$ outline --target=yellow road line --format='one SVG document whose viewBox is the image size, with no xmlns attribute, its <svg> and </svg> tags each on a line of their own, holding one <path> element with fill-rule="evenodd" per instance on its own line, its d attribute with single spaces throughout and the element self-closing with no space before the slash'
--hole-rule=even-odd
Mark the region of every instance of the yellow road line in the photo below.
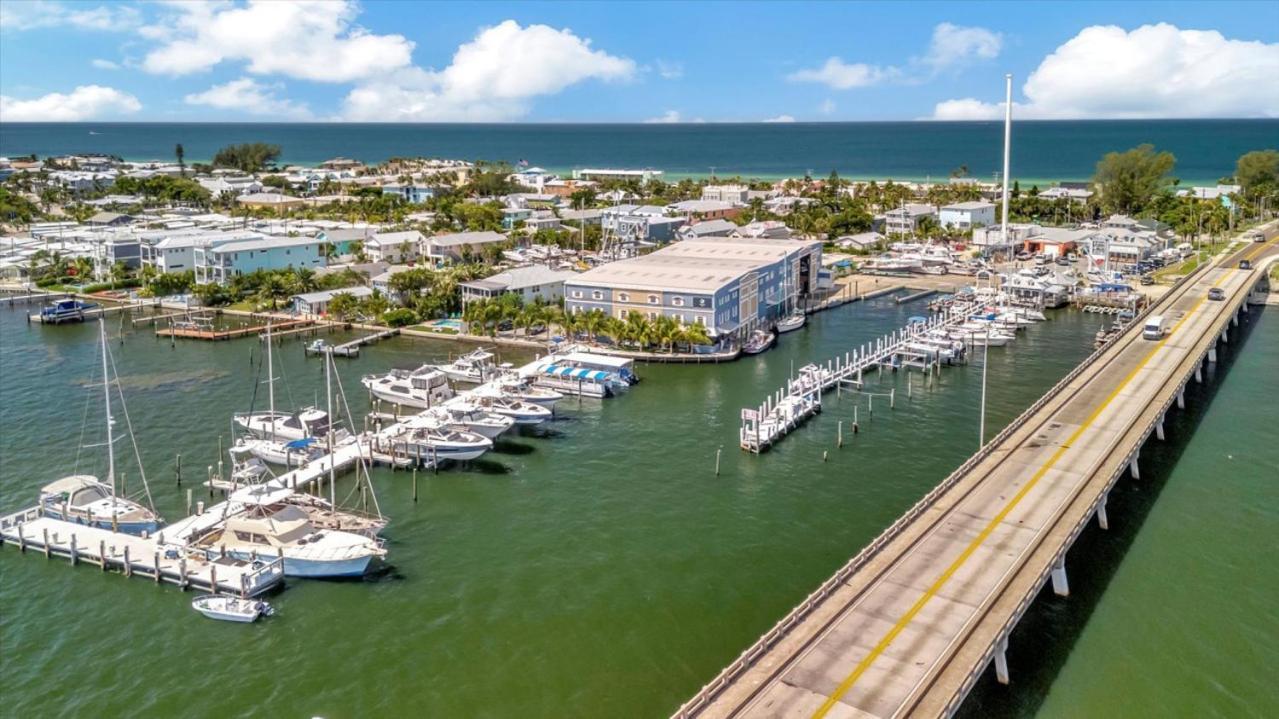
<svg viewBox="0 0 1279 719">
<path fill-rule="evenodd" d="M 1124 378 L 1121 382 L 1036 472 L 1027 483 L 997 514 L 883 637 L 871 651 L 837 687 L 812 716 L 816 719 L 821 719 L 833 708 L 922 609 L 951 578 L 1057 462 L 1061 457 L 1150 361 L 1156 353 L 1203 304 L 1207 297 L 1201 297 L 1194 307 L 1181 318 L 1164 338 L 1160 340 Z M 1224 276 L 1212 285 L 1217 288 L 1225 278 Z"/>
</svg>

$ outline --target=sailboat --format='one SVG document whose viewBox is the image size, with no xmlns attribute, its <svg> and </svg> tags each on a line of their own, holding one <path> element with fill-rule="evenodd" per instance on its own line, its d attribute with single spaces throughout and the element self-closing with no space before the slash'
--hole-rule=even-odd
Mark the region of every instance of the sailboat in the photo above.
<svg viewBox="0 0 1279 719">
<path fill-rule="evenodd" d="M 43 487 L 40 493 L 40 505 L 43 516 L 129 534 L 144 535 L 156 532 L 163 521 L 153 509 L 117 494 L 113 428 L 114 422 L 111 404 L 111 380 L 104 320 L 99 320 L 106 428 L 106 443 L 108 462 L 107 482 L 103 482 L 91 475 L 77 474 L 64 477 Z M 149 502 L 149 491 L 139 455 L 136 455 L 139 471 Z M 126 423 L 131 428 L 121 392 L 120 400 Z"/>
<path fill-rule="evenodd" d="M 238 413 L 232 416 L 234 422 L 259 439 L 241 438 L 237 446 L 268 462 L 280 464 L 293 464 L 305 458 L 305 452 L 297 452 L 301 447 L 289 443 L 327 435 L 330 429 L 329 414 L 312 406 L 295 413 L 276 411 L 274 392 L 274 373 L 271 328 L 269 323 L 266 332 L 266 356 L 268 396 L 268 411 L 262 412 Z"/>
<path fill-rule="evenodd" d="M 806 323 L 806 313 L 795 304 L 793 295 L 794 284 L 788 265 L 787 280 L 786 284 L 788 292 L 788 296 L 787 301 L 791 306 L 788 314 L 777 322 L 775 328 L 778 334 L 794 331 L 802 328 Z"/>
</svg>

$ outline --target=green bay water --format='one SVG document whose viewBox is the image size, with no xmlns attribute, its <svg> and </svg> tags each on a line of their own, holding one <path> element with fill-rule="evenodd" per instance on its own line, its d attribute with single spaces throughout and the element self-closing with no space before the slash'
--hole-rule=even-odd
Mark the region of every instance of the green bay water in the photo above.
<svg viewBox="0 0 1279 719">
<path fill-rule="evenodd" d="M 555 422 L 501 439 L 498 450 L 464 468 L 419 475 L 419 502 L 412 503 L 410 474 L 377 468 L 372 477 L 389 526 L 390 569 L 375 580 L 356 582 L 293 581 L 273 599 L 278 615 L 250 627 L 207 621 L 189 609 L 190 593 L 4 548 L 0 584 L 0 693 L 13 716 L 251 716 L 272 713 L 331 717 L 421 714 L 437 716 L 659 716 L 673 710 L 976 448 L 980 363 L 944 370 L 936 390 L 907 393 L 904 375 L 885 374 L 883 387 L 897 387 L 896 410 L 877 396 L 872 419 L 865 398 L 828 396 L 824 412 L 763 457 L 747 456 L 735 447 L 739 411 L 780 386 L 795 366 L 832 356 L 898 327 L 923 307 L 884 298 L 823 313 L 761 357 L 718 366 L 639 366 L 642 382 L 619 399 L 560 403 Z M 113 348 L 159 510 L 170 519 L 181 516 L 187 486 L 201 498 L 203 467 L 216 462 L 219 435 L 229 442 L 231 412 L 247 409 L 257 381 L 261 347 L 255 340 L 169 345 L 112 318 Z M 28 327 L 22 311 L 0 309 L 0 509 L 7 512 L 31 505 L 40 486 L 74 469 L 89 377 L 94 373 L 96 326 Z M 1059 311 L 1008 347 L 990 350 L 990 427 L 1005 424 L 1089 353 L 1100 317 Z M 399 338 L 364 349 L 359 359 L 339 362 L 342 384 L 357 413 L 369 408 L 359 375 L 444 359 L 466 346 Z M 324 392 L 319 360 L 304 358 L 300 341 L 286 341 L 276 355 L 287 385 L 277 390 L 278 405 L 311 403 Z M 173 454 L 183 453 L 184 487 L 174 486 Z M 854 438 L 849 429 L 855 405 L 864 429 Z M 846 447 L 835 449 L 838 420 L 845 421 Z M 714 476 L 715 450 L 723 447 L 721 476 Z M 502 351 L 502 359 L 520 362 L 531 355 Z M 124 470 L 136 488 L 136 469 L 127 461 Z M 1231 672 L 1264 670 L 1236 664 Z"/>
<path fill-rule="evenodd" d="M 1003 127 L 1001 122 L 894 122 L 642 124 L 514 123 L 502 124 L 296 123 L 0 123 L 0 156 L 106 153 L 132 160 L 172 160 L 175 144 L 183 144 L 188 162 L 209 161 L 219 148 L 232 143 L 265 142 L 282 146 L 281 163 L 316 164 L 339 155 L 374 163 L 399 155 L 514 162 L 522 160 L 561 173 L 584 167 L 650 168 L 665 171 L 667 179 L 695 176 L 795 177 L 810 171 L 824 177 L 833 170 L 853 179 L 944 180 L 957 167 L 966 166 L 973 176 L 987 182 L 1002 168 Z M 1023 184 L 1089 179 L 1100 156 L 1148 142 L 1177 156 L 1176 176 L 1187 184 L 1215 184 L 1219 178 L 1233 174 L 1236 159 L 1248 151 L 1275 147 L 1279 126 L 1277 119 L 1018 121 L 1014 124 L 1010 172 Z"/>
</svg>

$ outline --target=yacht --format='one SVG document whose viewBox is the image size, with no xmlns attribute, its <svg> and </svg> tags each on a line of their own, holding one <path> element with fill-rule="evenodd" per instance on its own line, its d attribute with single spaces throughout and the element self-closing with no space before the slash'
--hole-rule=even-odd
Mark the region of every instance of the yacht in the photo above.
<svg viewBox="0 0 1279 719">
<path fill-rule="evenodd" d="M 401 439 L 420 451 L 423 458 L 430 457 L 435 459 L 464 461 L 478 458 L 493 447 L 492 440 L 476 433 L 451 427 L 447 422 L 429 414 L 421 414 L 403 422 L 406 432 Z"/>
<path fill-rule="evenodd" d="M 552 411 L 543 406 L 498 395 L 478 395 L 472 397 L 472 401 L 477 408 L 483 411 L 498 414 L 512 419 L 515 424 L 527 425 L 542 423 L 552 417 Z"/>
<path fill-rule="evenodd" d="M 433 409 L 429 413 L 450 428 L 471 432 L 490 439 L 494 439 L 514 425 L 515 421 L 510 417 L 483 410 L 470 402 L 457 400 Z"/>
<path fill-rule="evenodd" d="M 555 403 L 564 398 L 564 394 L 552 386 L 539 386 L 529 379 L 521 377 L 512 370 L 508 370 L 496 381 L 503 395 L 507 397 L 543 406 L 549 409 L 553 407 Z"/>
<path fill-rule="evenodd" d="M 923 260 L 917 255 L 905 255 L 897 256 L 885 255 L 873 259 L 868 263 L 866 269 L 873 272 L 886 273 L 907 273 L 914 272 L 923 267 Z"/>
<path fill-rule="evenodd" d="M 296 507 L 303 511 L 312 525 L 321 530 L 337 530 L 361 535 L 374 539 L 387 525 L 389 521 L 385 517 L 336 508 L 328 501 L 320 497 L 286 488 L 272 485 L 259 484 L 236 491 L 230 498 L 234 501 L 255 505 L 265 511 L 277 511 L 286 507 Z"/>
<path fill-rule="evenodd" d="M 204 550 L 211 560 L 224 555 L 243 561 L 282 557 L 285 576 L 317 578 L 359 577 L 365 574 L 373 560 L 385 556 L 386 552 L 380 542 L 362 534 L 317 526 L 303 508 L 289 504 L 250 504 L 245 511 L 230 517 L 221 525 L 197 538 L 193 544 L 195 548 Z"/>
<path fill-rule="evenodd" d="M 485 349 L 478 349 L 457 358 L 447 364 L 437 366 L 437 368 L 450 378 L 457 381 L 477 384 L 487 381 L 495 372 L 494 354 Z"/>
<path fill-rule="evenodd" d="M 411 371 L 395 369 L 384 375 L 368 375 L 361 380 L 361 384 L 375 397 L 402 406 L 421 408 L 433 407 L 453 397 L 454 393 L 448 382 L 448 377 L 439 369 L 427 364 L 415 370 Z"/>
</svg>

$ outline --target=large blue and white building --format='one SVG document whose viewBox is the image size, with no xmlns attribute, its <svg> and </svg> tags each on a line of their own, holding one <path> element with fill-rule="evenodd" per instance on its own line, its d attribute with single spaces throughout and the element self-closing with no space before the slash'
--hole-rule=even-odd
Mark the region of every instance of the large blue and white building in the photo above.
<svg viewBox="0 0 1279 719">
<path fill-rule="evenodd" d="M 208 240 L 195 246 L 193 253 L 196 282 L 225 284 L 236 276 L 247 274 L 259 269 L 272 270 L 299 268 L 318 269 L 326 265 L 325 242 L 315 237 L 262 236 L 246 239 L 242 235 L 237 238 L 229 238 L 225 240 Z"/>
<path fill-rule="evenodd" d="M 671 317 L 684 324 L 704 324 L 712 336 L 723 337 L 744 333 L 758 326 L 768 326 L 791 309 L 796 301 L 817 290 L 822 243 L 814 241 L 724 238 L 706 238 L 681 241 L 649 254 L 600 266 L 565 281 L 565 310 L 574 314 L 599 310 L 612 317 L 624 319 L 636 311 L 651 320 L 661 316 Z"/>
</svg>

